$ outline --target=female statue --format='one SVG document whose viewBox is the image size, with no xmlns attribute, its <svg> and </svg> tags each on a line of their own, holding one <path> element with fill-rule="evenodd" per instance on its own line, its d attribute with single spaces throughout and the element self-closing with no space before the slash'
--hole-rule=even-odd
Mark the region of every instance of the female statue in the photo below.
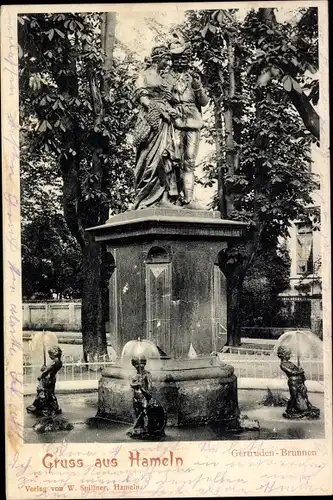
<svg viewBox="0 0 333 500">
<path fill-rule="evenodd" d="M 135 99 L 139 106 L 139 113 L 133 136 L 133 142 L 137 149 L 135 172 L 136 199 L 132 209 L 144 208 L 157 205 L 168 208 L 178 208 L 169 200 L 172 196 L 177 197 L 178 191 L 173 174 L 173 163 L 180 161 L 179 153 L 175 147 L 173 121 L 179 114 L 172 108 L 172 94 L 169 92 L 165 76 L 169 61 L 169 53 L 167 47 L 160 46 L 153 49 L 149 63 L 145 70 L 141 73 L 136 83 Z"/>
<path fill-rule="evenodd" d="M 136 369 L 137 373 L 132 378 L 130 385 L 133 390 L 133 404 L 135 416 L 136 419 L 132 429 L 128 433 L 129 437 L 141 439 L 155 437 L 163 437 L 166 424 L 166 415 L 163 408 L 152 396 L 152 378 L 150 372 L 145 369 L 147 361 L 145 357 L 132 358 L 132 364 Z"/>
<path fill-rule="evenodd" d="M 307 390 L 305 383 L 305 377 L 304 370 L 290 361 L 291 351 L 288 347 L 281 345 L 277 351 L 277 356 L 281 359 L 280 367 L 283 372 L 288 376 L 288 385 L 290 393 L 290 398 L 288 402 L 286 411 L 283 415 L 284 418 L 294 419 L 298 419 L 302 418 L 307 419 L 315 419 L 319 418 L 320 410 L 312 405 L 308 399 Z"/>
</svg>

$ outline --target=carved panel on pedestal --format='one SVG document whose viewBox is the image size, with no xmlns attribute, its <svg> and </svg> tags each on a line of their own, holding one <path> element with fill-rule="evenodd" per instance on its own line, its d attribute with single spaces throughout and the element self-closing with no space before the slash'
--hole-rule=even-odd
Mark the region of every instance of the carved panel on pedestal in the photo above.
<svg viewBox="0 0 333 500">
<path fill-rule="evenodd" d="M 109 280 L 109 318 L 107 331 L 111 338 L 111 343 L 113 348 L 116 349 L 118 345 L 118 309 L 117 304 L 118 300 L 117 293 L 117 278 L 116 255 L 116 249 L 112 253 L 108 248 L 108 252 L 112 255 L 113 261 L 113 266 L 112 273 Z"/>
<path fill-rule="evenodd" d="M 227 281 L 225 276 L 218 264 L 214 264 L 213 275 L 213 308 L 212 314 L 213 330 L 213 347 L 214 351 L 219 351 L 224 343 L 223 340 L 227 334 Z"/>
<path fill-rule="evenodd" d="M 171 297 L 171 265 L 167 252 L 163 249 L 159 247 L 153 247 L 149 252 L 146 264 L 146 308 L 147 330 L 147 338 L 151 340 L 165 352 L 170 354 L 171 346 L 170 319 Z"/>
</svg>

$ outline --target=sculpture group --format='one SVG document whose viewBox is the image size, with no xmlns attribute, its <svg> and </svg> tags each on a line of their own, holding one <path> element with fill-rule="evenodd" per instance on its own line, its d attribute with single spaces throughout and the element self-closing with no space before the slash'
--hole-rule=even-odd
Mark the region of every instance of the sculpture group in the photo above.
<svg viewBox="0 0 333 500">
<path fill-rule="evenodd" d="M 193 197 L 196 160 L 200 139 L 200 131 L 203 125 L 201 109 L 208 104 L 208 98 L 202 86 L 199 74 L 191 69 L 192 49 L 178 33 L 174 33 L 172 40 L 168 44 L 154 47 L 146 66 L 137 79 L 134 99 L 139 108 L 139 112 L 133 136 L 133 142 L 137 149 L 135 173 L 136 198 L 132 209 L 138 209 L 156 206 L 177 209 L 202 209 Z"/>
</svg>

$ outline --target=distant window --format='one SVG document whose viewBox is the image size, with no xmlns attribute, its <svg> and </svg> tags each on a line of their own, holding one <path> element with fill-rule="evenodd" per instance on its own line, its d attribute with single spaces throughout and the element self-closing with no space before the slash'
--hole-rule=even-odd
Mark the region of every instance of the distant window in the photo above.
<svg viewBox="0 0 333 500">
<path fill-rule="evenodd" d="M 312 226 L 308 224 L 298 224 L 297 227 L 297 274 L 313 274 L 313 233 Z"/>
</svg>

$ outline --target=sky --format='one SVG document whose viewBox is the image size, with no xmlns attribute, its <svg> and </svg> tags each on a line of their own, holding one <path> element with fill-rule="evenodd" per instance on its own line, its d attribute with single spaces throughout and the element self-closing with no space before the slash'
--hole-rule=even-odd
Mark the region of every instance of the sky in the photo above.
<svg viewBox="0 0 333 500">
<path fill-rule="evenodd" d="M 155 34 L 149 27 L 149 18 L 154 21 L 163 25 L 166 33 L 174 24 L 180 24 L 185 18 L 185 12 L 179 4 L 176 10 L 171 10 L 171 6 L 167 12 L 163 11 L 137 11 L 133 10 L 118 14 L 116 34 L 117 38 L 137 54 L 139 58 L 143 60 L 145 56 L 149 55 L 151 49 L 155 42 Z M 295 9 L 291 9 L 286 7 L 281 7 L 275 11 L 276 17 L 278 22 L 282 22 L 291 19 L 295 13 Z M 250 8 L 247 7 L 238 8 L 238 13 L 237 17 L 241 20 L 245 17 Z"/>
</svg>

